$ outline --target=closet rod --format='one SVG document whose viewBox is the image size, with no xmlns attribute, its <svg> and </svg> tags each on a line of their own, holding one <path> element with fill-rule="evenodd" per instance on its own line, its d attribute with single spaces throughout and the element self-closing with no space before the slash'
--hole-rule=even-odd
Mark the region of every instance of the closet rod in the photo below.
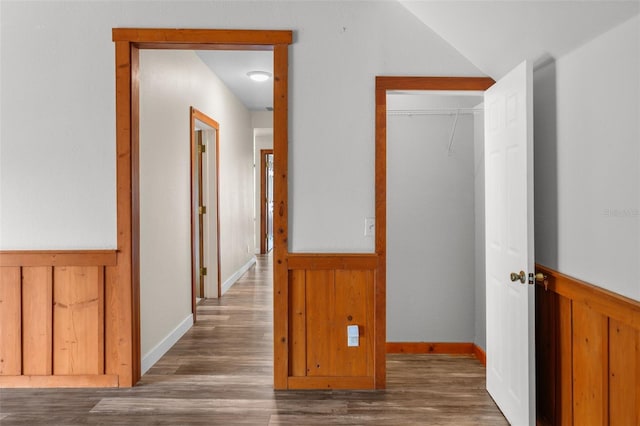
<svg viewBox="0 0 640 426">
<path fill-rule="evenodd" d="M 388 115 L 448 115 L 465 114 L 472 114 L 476 112 L 481 112 L 484 110 L 480 108 L 452 108 L 448 109 L 437 109 L 415 110 L 387 110 Z"/>
</svg>

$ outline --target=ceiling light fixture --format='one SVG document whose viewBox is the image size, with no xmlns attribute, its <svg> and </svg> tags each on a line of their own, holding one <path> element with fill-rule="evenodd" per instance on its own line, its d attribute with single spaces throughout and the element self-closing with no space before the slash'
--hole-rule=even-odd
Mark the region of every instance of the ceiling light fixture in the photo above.
<svg viewBox="0 0 640 426">
<path fill-rule="evenodd" d="M 251 80 L 258 82 L 263 82 L 268 80 L 273 75 L 269 72 L 265 71 L 251 71 L 247 73 L 247 75 Z"/>
</svg>

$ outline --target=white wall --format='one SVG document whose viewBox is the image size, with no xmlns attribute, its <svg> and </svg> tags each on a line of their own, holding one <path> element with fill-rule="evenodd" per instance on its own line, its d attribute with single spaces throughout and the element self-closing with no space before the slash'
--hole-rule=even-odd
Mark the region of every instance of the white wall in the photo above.
<svg viewBox="0 0 640 426">
<path fill-rule="evenodd" d="M 112 27 L 226 28 L 294 29 L 294 43 L 290 49 L 290 196 L 290 246 L 293 251 L 351 252 L 373 252 L 373 239 L 363 236 L 363 219 L 374 214 L 374 76 L 378 75 L 482 75 L 472 64 L 396 2 L 240 2 L 232 1 L 198 2 L 176 1 L 76 2 L 1 2 L 0 34 L 2 42 L 1 86 L 2 90 L 1 162 L 2 212 L 0 249 L 114 248 L 116 244 L 115 217 L 114 45 L 110 38 Z M 237 244 L 246 246 L 242 235 Z M 244 201 L 236 199 L 239 209 Z"/>
<path fill-rule="evenodd" d="M 394 342 L 420 341 L 435 342 L 473 342 L 475 338 L 476 285 L 475 216 L 474 114 L 465 113 L 458 116 L 450 153 L 449 146 L 455 115 L 388 115 L 387 127 L 387 340 Z M 412 109 L 422 101 L 423 109 L 429 109 L 435 106 L 448 107 L 444 102 L 455 103 L 457 98 L 443 99 L 439 104 L 431 99 L 440 97 L 417 95 L 388 95 L 388 111 Z"/>
<path fill-rule="evenodd" d="M 220 123 L 220 182 L 221 272 L 223 281 L 232 275 L 254 255 L 245 248 L 253 242 L 252 213 L 252 147 L 251 114 L 192 51 L 141 50 L 140 55 L 140 224 L 141 314 L 141 346 L 143 357 L 169 334 L 180 323 L 191 314 L 190 165 L 190 105 L 196 108 Z"/>
<path fill-rule="evenodd" d="M 255 129 L 269 129 L 273 128 L 273 111 L 252 111 L 251 114 L 252 127 Z"/>
<path fill-rule="evenodd" d="M 474 195 L 475 231 L 475 336 L 474 343 L 478 346 L 484 349 L 486 348 L 486 296 L 485 237 L 485 180 L 484 176 L 485 170 L 484 163 L 484 111 L 479 111 L 474 116 L 474 161 L 475 191 Z M 484 104 L 482 103 L 476 107 L 481 109 Z"/>
<path fill-rule="evenodd" d="M 60 3 L 47 5 L 36 2 L 12 2 L 0 1 L 0 28 L 0 194 L 0 249 L 71 249 L 116 248 L 115 176 L 114 49 L 105 23 L 97 24 L 101 18 L 97 7 L 95 16 L 89 16 L 90 5 L 72 5 Z"/>
<path fill-rule="evenodd" d="M 536 246 L 536 260 L 542 264 L 640 301 L 640 34 L 640 18 L 636 17 L 553 62 L 549 62 L 534 73 Z"/>
</svg>

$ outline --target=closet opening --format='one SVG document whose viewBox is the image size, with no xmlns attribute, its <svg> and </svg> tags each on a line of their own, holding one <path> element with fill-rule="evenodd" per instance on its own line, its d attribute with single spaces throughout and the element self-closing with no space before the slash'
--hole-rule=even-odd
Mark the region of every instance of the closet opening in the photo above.
<svg viewBox="0 0 640 426">
<path fill-rule="evenodd" d="M 483 91 L 405 91 L 387 91 L 387 208 L 387 340 L 390 351 L 420 353 L 473 353 L 474 344 L 484 349 L 484 167 L 483 152 L 484 130 Z"/>
</svg>

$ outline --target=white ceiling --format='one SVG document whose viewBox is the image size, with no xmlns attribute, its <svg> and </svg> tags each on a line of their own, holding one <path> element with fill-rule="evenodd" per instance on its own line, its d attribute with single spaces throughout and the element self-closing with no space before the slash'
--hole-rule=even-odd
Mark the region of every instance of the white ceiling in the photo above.
<svg viewBox="0 0 640 426">
<path fill-rule="evenodd" d="M 273 74 L 273 55 L 271 51 L 244 51 L 207 50 L 195 52 L 201 59 L 244 104 L 250 111 L 263 111 L 268 107 L 273 107 L 273 79 L 264 82 L 254 82 L 246 75 L 250 71 L 267 71 Z"/>
<path fill-rule="evenodd" d="M 640 13 L 640 0 L 563 0 L 491 0 L 450 0 L 446 1 L 430 0 L 397 0 L 408 10 L 471 61 L 485 74 L 497 80 L 525 59 L 539 62 L 557 58 Z M 262 111 L 273 106 L 273 79 L 263 83 L 252 82 L 247 76 L 247 71 L 262 70 L 273 73 L 273 56 L 271 51 L 196 51 L 197 54 L 246 106 L 251 111 Z"/>
<path fill-rule="evenodd" d="M 583 0 L 558 1 L 542 0 L 516 1 L 512 0 L 435 1 L 398 0 L 402 5 L 448 42 L 488 76 L 497 79 L 526 59 L 536 62 L 546 61 L 551 58 L 557 58 L 638 14 L 640 10 L 640 1 L 609 0 L 605 1 Z"/>
</svg>

